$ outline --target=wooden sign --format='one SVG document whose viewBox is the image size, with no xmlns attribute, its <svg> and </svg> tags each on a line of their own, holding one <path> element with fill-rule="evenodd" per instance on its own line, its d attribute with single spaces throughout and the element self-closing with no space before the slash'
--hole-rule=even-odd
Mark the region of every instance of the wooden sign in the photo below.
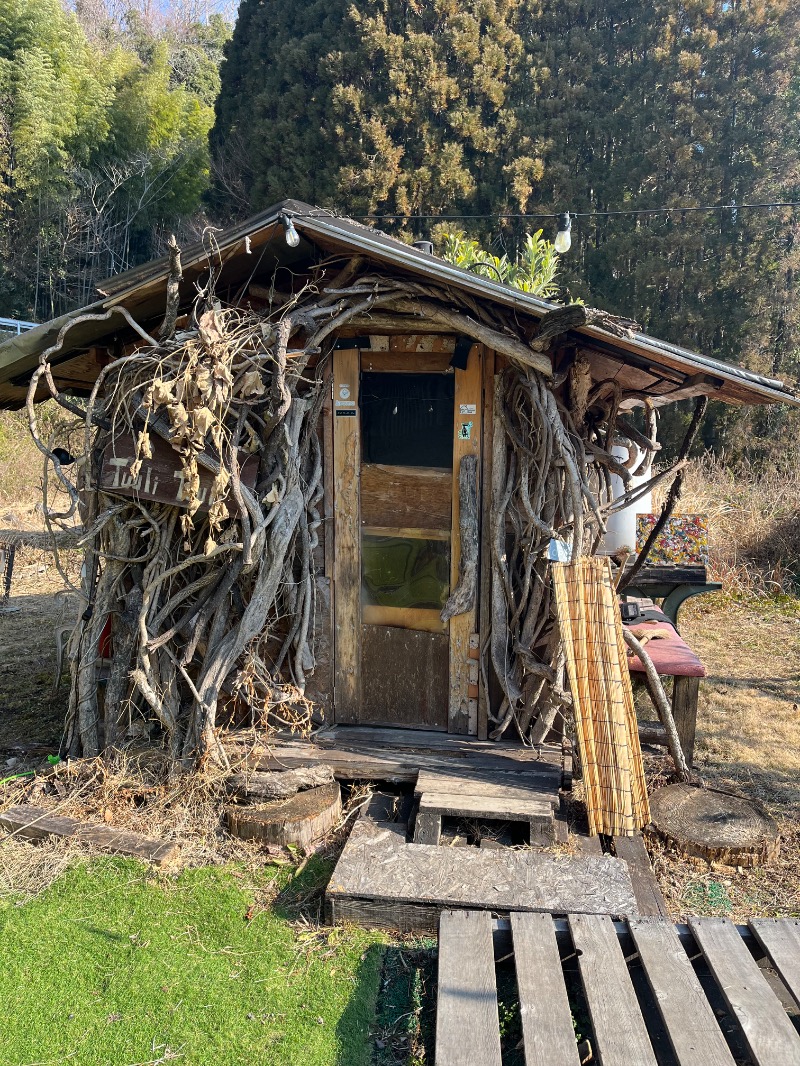
<svg viewBox="0 0 800 1066">
<path fill-rule="evenodd" d="M 143 458 L 138 475 L 134 480 L 129 471 L 136 458 L 136 443 L 132 433 L 123 433 L 107 446 L 104 452 L 100 478 L 100 487 L 109 492 L 146 501 L 159 502 L 179 507 L 188 507 L 188 500 L 184 498 L 184 475 L 181 465 L 181 457 L 167 442 L 156 436 L 151 436 L 152 459 Z M 241 484 L 250 490 L 254 490 L 258 469 L 258 455 L 240 451 L 238 455 Z M 209 496 L 214 479 L 213 473 L 200 467 L 199 509 L 202 513 L 209 509 Z M 239 513 L 232 493 L 228 492 L 225 503 L 231 513 Z"/>
</svg>

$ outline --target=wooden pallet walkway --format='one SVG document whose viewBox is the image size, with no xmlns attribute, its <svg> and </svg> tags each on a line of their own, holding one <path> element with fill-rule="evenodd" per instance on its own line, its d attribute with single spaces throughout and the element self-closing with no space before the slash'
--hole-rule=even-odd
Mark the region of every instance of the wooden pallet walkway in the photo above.
<svg viewBox="0 0 800 1066">
<path fill-rule="evenodd" d="M 688 927 L 677 927 L 665 918 L 633 918 L 617 923 L 608 915 L 570 914 L 565 922 L 543 912 L 510 914 L 511 953 L 505 933 L 486 911 L 447 910 L 440 921 L 435 1066 L 501 1066 L 495 955 L 513 953 L 526 1066 L 580 1066 L 572 1017 L 586 1010 L 591 1026 L 592 1061 L 607 1066 L 734 1066 L 748 1061 L 752 1066 L 800 1066 L 800 1037 L 797 1026 L 800 967 L 800 922 L 793 920 L 753 920 L 747 932 L 726 919 L 692 919 Z M 754 955 L 762 948 L 767 962 L 780 976 L 795 1017 L 793 1021 Z M 571 965 L 579 970 L 581 993 L 566 975 Z"/>
</svg>

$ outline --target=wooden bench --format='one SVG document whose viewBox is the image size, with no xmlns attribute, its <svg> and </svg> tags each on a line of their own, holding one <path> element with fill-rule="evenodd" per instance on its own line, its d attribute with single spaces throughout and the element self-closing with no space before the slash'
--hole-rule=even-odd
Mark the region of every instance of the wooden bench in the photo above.
<svg viewBox="0 0 800 1066">
<path fill-rule="evenodd" d="M 624 592 L 625 598 L 633 598 L 637 595 L 661 599 L 663 612 L 676 628 L 679 609 L 688 598 L 707 593 L 721 590 L 721 583 L 708 580 L 706 566 L 702 565 L 663 564 L 644 566 Z"/>
<path fill-rule="evenodd" d="M 588 1015 L 580 1036 L 591 1044 L 592 1060 L 606 1066 L 655 1066 L 666 1061 L 684 1066 L 731 1066 L 744 1060 L 756 1066 L 797 1066 L 800 1062 L 800 1038 L 785 1008 L 794 1010 L 800 994 L 800 922 L 793 920 L 751 920 L 748 930 L 722 918 L 691 919 L 688 926 L 675 926 L 668 919 L 642 918 L 614 921 L 610 915 L 570 914 L 566 920 L 544 913 L 511 913 L 510 920 L 492 920 L 488 911 L 445 911 L 440 919 L 435 1066 L 500 1066 L 502 1058 L 495 958 L 513 955 L 526 1066 L 581 1066 L 573 1018 L 580 1014 Z M 768 978 L 753 954 L 763 954 L 776 975 Z M 581 980 L 583 1009 L 573 976 L 577 970 Z"/>
<path fill-rule="evenodd" d="M 672 711 L 682 749 L 688 765 L 692 766 L 695 740 L 700 679 L 708 675 L 702 662 L 665 616 L 662 621 L 633 622 L 631 628 L 669 631 L 670 636 L 649 640 L 645 647 L 659 675 L 673 678 Z M 646 742 L 661 744 L 666 744 L 665 731 L 659 723 L 643 723 L 640 727 L 640 738 Z M 628 663 L 631 673 L 644 676 L 644 667 L 637 656 L 628 654 Z"/>
</svg>

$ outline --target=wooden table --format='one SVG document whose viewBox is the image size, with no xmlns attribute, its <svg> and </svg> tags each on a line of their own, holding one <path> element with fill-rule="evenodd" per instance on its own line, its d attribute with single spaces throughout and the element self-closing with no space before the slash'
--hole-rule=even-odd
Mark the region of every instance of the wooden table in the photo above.
<svg viewBox="0 0 800 1066">
<path fill-rule="evenodd" d="M 675 565 L 644 566 L 636 576 L 631 584 L 622 593 L 623 597 L 645 596 L 654 600 L 662 599 L 661 609 L 676 628 L 678 612 L 682 604 L 690 597 L 702 594 L 721 590 L 721 583 L 707 580 L 707 568 L 703 565 Z"/>
</svg>

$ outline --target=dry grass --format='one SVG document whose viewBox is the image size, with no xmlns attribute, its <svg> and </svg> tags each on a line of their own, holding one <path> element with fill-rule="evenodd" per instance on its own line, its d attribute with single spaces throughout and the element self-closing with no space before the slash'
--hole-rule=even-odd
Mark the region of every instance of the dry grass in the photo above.
<svg viewBox="0 0 800 1066">
<path fill-rule="evenodd" d="M 719 458 L 708 455 L 694 462 L 689 468 L 680 509 L 686 512 L 706 514 L 709 518 L 710 568 L 714 579 L 721 581 L 727 592 L 738 597 L 796 595 L 800 592 L 800 443 L 796 443 L 795 450 L 786 454 L 772 466 L 759 468 L 743 460 L 732 468 Z"/>
<path fill-rule="evenodd" d="M 780 858 L 763 868 L 741 870 L 678 857 L 656 844 L 650 845 L 654 868 L 674 918 L 696 915 L 724 915 L 739 919 L 748 916 L 800 916 L 800 649 L 800 600 L 780 603 L 767 599 L 738 602 L 719 594 L 692 601 L 682 609 L 681 632 L 703 660 L 710 674 L 701 684 L 695 766 L 708 784 L 742 793 L 761 802 L 777 820 L 781 836 Z M 654 762 L 648 775 L 651 788 L 664 782 Z"/>
<path fill-rule="evenodd" d="M 0 811 L 27 802 L 56 814 L 139 833 L 147 837 L 177 842 L 181 849 L 179 862 L 171 864 L 170 875 L 180 868 L 229 864 L 256 873 L 266 862 L 294 867 L 293 877 L 297 879 L 312 855 L 331 861 L 339 856 L 354 818 L 373 794 L 368 786 L 356 787 L 346 797 L 339 826 L 315 845 L 305 849 L 262 844 L 233 837 L 226 831 L 224 809 L 228 799 L 224 786 L 224 772 L 194 772 L 177 768 L 158 752 L 145 747 L 120 753 L 112 766 L 97 758 L 41 767 L 36 777 L 7 783 L 0 791 Z M 82 843 L 53 839 L 31 844 L 10 833 L 0 843 L 0 898 L 27 899 L 48 887 L 72 862 L 88 860 L 94 851 Z M 291 901 L 298 916 L 303 914 L 308 900 L 301 880 L 295 897 Z M 256 900 L 259 909 L 268 906 L 271 900 L 265 897 Z"/>
</svg>

